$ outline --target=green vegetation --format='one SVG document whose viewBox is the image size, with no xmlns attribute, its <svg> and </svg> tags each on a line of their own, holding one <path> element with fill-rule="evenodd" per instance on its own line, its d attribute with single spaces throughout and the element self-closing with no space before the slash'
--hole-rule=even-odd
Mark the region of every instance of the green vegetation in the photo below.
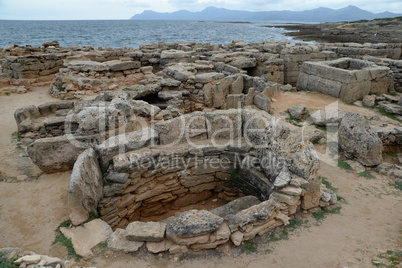
<svg viewBox="0 0 402 268">
<path fill-rule="evenodd" d="M 385 267 L 392 268 L 401 267 L 399 266 L 402 261 L 402 251 L 398 251 L 386 250 L 388 251 L 384 254 L 379 254 L 378 253 L 377 258 L 381 260 L 372 260 L 372 264 L 377 267 Z"/>
<path fill-rule="evenodd" d="M 257 247 L 256 243 L 252 240 L 247 240 L 243 241 L 243 244 L 246 249 L 250 252 L 254 253 L 257 252 Z"/>
<path fill-rule="evenodd" d="M 60 85 L 56 88 L 60 91 L 64 91 L 64 89 L 63 84 Z"/>
<path fill-rule="evenodd" d="M 372 175 L 369 171 L 366 171 L 359 173 L 359 176 L 369 179 L 375 179 L 376 177 Z"/>
<path fill-rule="evenodd" d="M 3 257 L 3 253 L 1 251 L 0 253 L 0 268 L 16 268 L 18 267 L 13 265 L 13 264 L 16 259 L 13 259 L 7 260 Z"/>
<path fill-rule="evenodd" d="M 98 244 L 99 249 L 103 250 L 103 249 L 107 248 L 108 242 L 106 241 L 104 242 L 102 242 Z"/>
<path fill-rule="evenodd" d="M 351 166 L 346 162 L 341 160 L 338 160 L 338 164 L 337 162 L 338 167 L 339 167 L 345 170 L 349 171 L 353 170 Z"/>
<path fill-rule="evenodd" d="M 389 21 L 398 20 L 402 20 L 402 16 L 397 16 L 399 17 L 385 18 L 377 18 L 373 20 L 375 21 Z"/>
<path fill-rule="evenodd" d="M 331 190 L 336 193 L 338 190 L 338 188 L 333 187 L 331 183 L 330 183 L 326 177 L 322 177 L 322 182 L 326 187 L 326 188 Z"/>
<path fill-rule="evenodd" d="M 289 123 L 290 123 L 298 127 L 302 127 L 301 123 L 300 125 L 301 122 L 302 121 L 294 117 L 289 113 L 289 121 L 288 119 Z"/>
<path fill-rule="evenodd" d="M 268 241 L 270 242 L 274 242 L 282 240 L 286 240 L 289 239 L 289 234 L 293 232 L 297 229 L 301 228 L 303 226 L 308 224 L 309 222 L 308 220 L 302 221 L 303 220 L 293 219 L 295 220 L 290 220 L 288 225 L 286 226 L 281 230 L 277 230 L 270 233 L 269 233 L 268 237 Z"/>
<path fill-rule="evenodd" d="M 323 221 L 321 220 L 325 219 L 328 214 L 339 214 L 341 209 L 341 207 L 339 207 L 329 210 L 327 210 L 316 212 L 313 213 L 313 217 L 318 221 Z"/>
<path fill-rule="evenodd" d="M 59 243 L 60 243 L 67 248 L 68 253 L 68 257 L 72 257 L 75 258 L 76 261 L 79 261 L 81 258 L 82 257 L 78 255 L 74 249 L 72 244 L 71 239 L 70 239 L 66 237 L 61 233 L 60 229 L 64 227 L 68 227 L 72 224 L 70 220 L 66 220 L 59 225 L 55 231 L 56 232 L 56 236 L 54 241 L 53 241 L 52 245 Z"/>
<path fill-rule="evenodd" d="M 399 153 L 400 155 L 400 152 L 387 152 L 386 154 L 391 157 L 397 157 Z"/>
<path fill-rule="evenodd" d="M 16 144 L 16 148 L 20 150 L 22 149 L 22 143 L 21 145 L 22 138 L 19 133 L 20 132 L 16 132 L 12 133 L 12 141 Z"/>
<path fill-rule="evenodd" d="M 5 92 L 5 95 L 9 96 L 10 94 L 11 96 L 11 92 Z"/>
<path fill-rule="evenodd" d="M 375 107 L 375 108 L 380 114 L 389 118 L 396 121 L 401 122 L 402 122 L 402 120 L 399 119 L 393 114 L 386 112 L 383 108 L 379 107 Z"/>
</svg>

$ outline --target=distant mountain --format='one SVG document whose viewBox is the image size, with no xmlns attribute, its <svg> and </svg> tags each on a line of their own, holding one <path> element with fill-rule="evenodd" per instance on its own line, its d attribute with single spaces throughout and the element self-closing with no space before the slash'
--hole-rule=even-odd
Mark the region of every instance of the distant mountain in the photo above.
<svg viewBox="0 0 402 268">
<path fill-rule="evenodd" d="M 286 10 L 282 11 L 264 11 L 256 12 L 231 10 L 222 8 L 210 7 L 198 12 L 193 12 L 186 10 L 181 10 L 170 13 L 161 13 L 149 10 L 144 11 L 143 13 L 134 15 L 131 19 L 134 20 L 203 20 L 226 21 L 286 21 L 309 22 L 334 22 L 345 21 L 364 20 L 362 19 L 371 20 L 377 18 L 385 18 L 402 16 L 402 14 L 398 14 L 389 12 L 377 13 L 373 13 L 351 5 L 347 7 L 339 9 L 333 9 L 321 7 L 316 9 L 303 11 L 290 11 Z"/>
</svg>

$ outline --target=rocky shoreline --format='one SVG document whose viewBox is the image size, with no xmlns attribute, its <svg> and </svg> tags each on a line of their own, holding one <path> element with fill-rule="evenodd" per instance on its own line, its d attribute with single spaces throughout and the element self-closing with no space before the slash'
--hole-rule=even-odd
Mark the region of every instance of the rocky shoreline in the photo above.
<svg viewBox="0 0 402 268">
<path fill-rule="evenodd" d="M 369 42 L 376 43 L 398 43 L 402 42 L 402 20 L 401 16 L 396 18 L 386 19 L 378 19 L 370 21 L 365 20 L 350 22 L 346 22 L 315 24 L 290 24 L 278 26 L 273 26 L 276 28 L 283 28 L 291 32 L 285 33 L 286 36 L 291 36 L 304 41 L 327 42 L 335 43 L 338 42 L 350 42 L 361 43 L 361 44 Z"/>
</svg>

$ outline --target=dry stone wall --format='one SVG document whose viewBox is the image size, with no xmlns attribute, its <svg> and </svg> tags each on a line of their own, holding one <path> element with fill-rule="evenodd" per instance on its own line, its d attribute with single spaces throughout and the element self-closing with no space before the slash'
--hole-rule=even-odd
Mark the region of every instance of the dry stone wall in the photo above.
<svg viewBox="0 0 402 268">
<path fill-rule="evenodd" d="M 382 66 L 378 66 L 371 62 L 347 58 L 343 58 L 332 61 L 314 62 L 304 62 L 298 79 L 297 90 L 307 90 L 316 91 L 339 98 L 347 103 L 352 103 L 358 100 L 362 100 L 364 96 L 371 94 L 382 94 L 394 91 L 394 81 L 391 70 L 387 67 Z"/>
<path fill-rule="evenodd" d="M 200 112 L 166 121 L 154 127 L 115 137 L 94 148 L 98 153 L 99 170 L 88 172 L 85 167 L 97 167 L 97 164 L 85 164 L 96 160 L 93 153 L 86 151 L 74 167 L 68 201 L 73 204 L 85 204 L 89 202 L 92 206 L 71 207 L 72 211 L 71 217 L 88 214 L 93 207 L 95 199 L 102 219 L 114 227 L 122 227 L 126 230 L 118 228 L 109 240 L 109 248 L 126 252 L 135 251 L 145 243 L 148 250 L 154 253 L 166 251 L 174 253 L 213 248 L 230 240 L 236 245 L 257 235 L 261 235 L 276 227 L 287 223 L 291 216 L 299 210 L 315 210 L 336 204 L 336 195 L 322 185 L 320 177 L 317 173 L 319 162 L 314 153 L 313 145 L 308 142 L 301 142 L 297 137 L 290 134 L 286 127 L 281 126 L 267 113 L 254 110 L 229 109 L 224 111 Z M 238 199 L 212 211 L 195 210 L 187 211 L 158 223 L 136 221 L 142 217 L 153 216 L 207 199 L 212 195 L 213 190 L 222 197 L 231 200 L 239 196 L 238 189 L 248 196 Z M 87 174 L 103 172 L 102 184 L 93 184 L 86 180 L 94 177 Z M 182 128 L 187 139 L 177 136 L 177 132 L 165 130 Z M 178 119 L 182 120 L 187 127 L 179 127 Z M 238 187 L 236 192 L 229 184 L 234 182 Z M 92 194 L 102 192 L 102 198 Z M 194 122 L 186 121 L 192 118 Z"/>
</svg>

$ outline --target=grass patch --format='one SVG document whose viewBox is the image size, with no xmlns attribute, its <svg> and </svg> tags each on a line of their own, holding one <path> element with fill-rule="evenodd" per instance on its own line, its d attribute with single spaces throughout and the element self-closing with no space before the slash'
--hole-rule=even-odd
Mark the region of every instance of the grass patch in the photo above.
<svg viewBox="0 0 402 268">
<path fill-rule="evenodd" d="M 342 169 L 349 171 L 350 171 L 354 170 L 352 168 L 346 161 L 338 160 L 337 166 L 341 168 Z"/>
<path fill-rule="evenodd" d="M 103 249 L 107 248 L 108 242 L 106 241 L 104 242 L 102 242 L 98 244 L 99 249 L 103 250 Z"/>
<path fill-rule="evenodd" d="M 56 236 L 55 239 L 52 244 L 53 245 L 60 243 L 67 248 L 68 253 L 68 257 L 72 257 L 75 258 L 76 261 L 80 261 L 81 257 L 81 256 L 77 254 L 73 247 L 71 240 L 63 235 L 60 230 L 60 229 L 64 227 L 68 227 L 72 224 L 71 221 L 72 220 L 66 220 L 59 225 L 55 231 L 56 232 Z"/>
<path fill-rule="evenodd" d="M 258 251 L 257 246 L 257 244 L 252 240 L 247 240 L 243 241 L 244 248 L 248 250 L 250 252 L 254 253 Z"/>
<path fill-rule="evenodd" d="M 391 157 L 397 157 L 400 152 L 387 152 L 386 154 Z"/>
<path fill-rule="evenodd" d="M 331 190 L 336 193 L 338 190 L 339 189 L 333 186 L 332 185 L 328 180 L 326 177 L 322 177 L 322 182 L 326 187 L 326 188 Z"/>
<path fill-rule="evenodd" d="M 22 141 L 22 137 L 21 137 L 19 132 L 15 132 L 13 133 L 12 134 L 12 141 L 16 144 L 16 148 L 20 150 L 22 150 L 22 146 L 21 141 Z"/>
<path fill-rule="evenodd" d="M 341 207 L 338 207 L 331 210 L 321 211 L 312 213 L 313 217 L 318 221 L 321 221 L 327 217 L 327 215 L 332 214 L 339 214 L 341 209 Z"/>
<path fill-rule="evenodd" d="M 286 240 L 289 239 L 289 234 L 293 232 L 297 229 L 301 228 L 303 225 L 307 225 L 309 221 L 308 220 L 302 221 L 303 220 L 293 219 L 295 220 L 290 220 L 288 225 L 287 225 L 280 231 L 274 231 L 268 234 L 268 241 L 270 242 L 274 242 L 282 240 Z"/>
<path fill-rule="evenodd" d="M 13 264 L 16 259 L 17 258 L 8 260 L 3 257 L 3 252 L 0 252 L 0 268 L 16 268 L 18 267 L 13 265 Z"/>
<path fill-rule="evenodd" d="M 378 259 L 376 260 L 372 259 L 372 264 L 377 267 L 385 267 L 392 268 L 401 267 L 399 266 L 402 261 L 402 251 L 398 251 L 386 250 L 388 251 L 384 254 L 378 254 L 377 257 Z"/>
<path fill-rule="evenodd" d="M 294 117 L 289 113 L 289 123 L 290 123 L 298 127 L 302 127 L 301 122 L 302 121 Z"/>
<path fill-rule="evenodd" d="M 365 171 L 360 173 L 359 172 L 359 176 L 363 177 L 367 179 L 375 179 L 376 177 L 372 175 L 369 171 Z"/>
<path fill-rule="evenodd" d="M 396 115 L 386 112 L 383 108 L 379 107 L 375 107 L 374 109 L 376 109 L 380 114 L 389 118 L 396 121 L 401 122 L 402 122 L 402 120 L 398 119 Z"/>
</svg>

